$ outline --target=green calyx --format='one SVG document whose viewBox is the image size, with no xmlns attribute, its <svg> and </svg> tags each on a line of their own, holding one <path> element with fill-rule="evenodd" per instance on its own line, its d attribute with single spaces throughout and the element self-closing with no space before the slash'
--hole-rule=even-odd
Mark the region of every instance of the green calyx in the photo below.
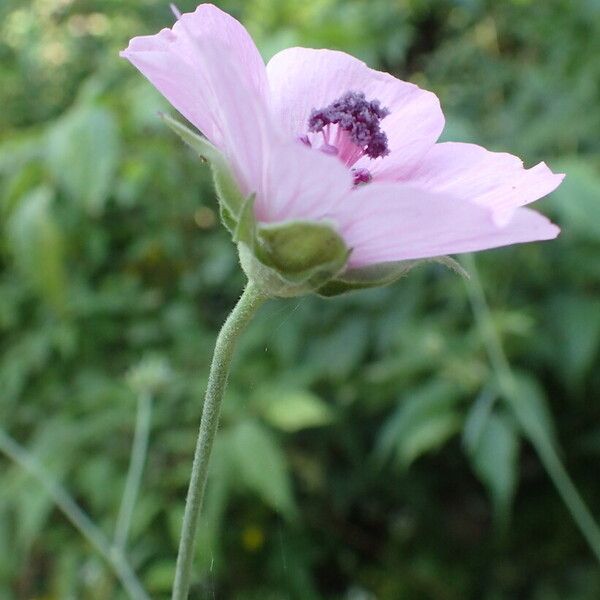
<svg viewBox="0 0 600 600">
<path fill-rule="evenodd" d="M 381 263 L 359 268 L 348 269 L 336 277 L 331 279 L 317 290 L 317 294 L 324 297 L 331 297 L 357 290 L 385 286 L 395 282 L 406 275 L 415 267 L 429 263 L 436 263 L 444 265 L 463 277 L 468 278 L 468 274 L 457 261 L 447 256 L 440 257 Z"/>
<path fill-rule="evenodd" d="M 416 266 L 429 262 L 441 263 L 462 275 L 468 276 L 457 262 L 448 257 L 384 263 L 360 268 L 345 268 L 351 251 L 331 224 L 297 220 L 274 224 L 258 224 L 254 214 L 255 196 L 245 197 L 240 191 L 225 158 L 208 140 L 174 119 L 164 114 L 160 117 L 175 133 L 203 159 L 210 163 L 220 208 L 221 220 L 238 246 L 241 266 L 248 277 L 265 295 L 287 297 L 315 293 L 323 297 L 331 297 L 353 291 L 387 285 L 400 279 Z"/>
<path fill-rule="evenodd" d="M 237 216 L 246 200 L 240 192 L 223 155 L 205 138 L 190 129 L 180 122 L 165 114 L 159 115 L 164 123 L 173 131 L 203 160 L 210 164 L 220 207 L 220 217 L 226 228 L 233 234 L 237 223 Z"/>
<path fill-rule="evenodd" d="M 273 295 L 286 297 L 301 295 L 315 291 L 338 274 L 344 269 L 349 253 L 348 249 L 342 239 L 330 224 L 302 221 L 291 221 L 274 225 L 258 225 L 253 239 L 242 239 L 238 240 L 241 264 L 248 277 L 254 281 L 265 291 Z"/>
<path fill-rule="evenodd" d="M 270 225 L 256 223 L 253 207 L 255 196 L 243 197 L 224 157 L 207 139 L 199 135 L 178 121 L 166 115 L 160 115 L 164 122 L 170 128 L 203 159 L 210 162 L 220 207 L 221 220 L 232 235 L 234 242 L 238 244 L 241 264 L 249 279 L 269 296 L 296 296 L 316 291 L 344 269 L 349 253 L 343 240 L 330 224 L 302 221 L 292 221 Z"/>
</svg>

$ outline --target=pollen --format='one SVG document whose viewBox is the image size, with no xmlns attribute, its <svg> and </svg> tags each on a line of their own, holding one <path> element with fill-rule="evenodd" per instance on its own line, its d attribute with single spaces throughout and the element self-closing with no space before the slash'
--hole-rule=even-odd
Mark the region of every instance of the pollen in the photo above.
<svg viewBox="0 0 600 600">
<path fill-rule="evenodd" d="M 387 156 L 389 152 L 387 135 L 381 130 L 380 123 L 390 112 L 387 108 L 382 107 L 379 100 L 367 100 L 364 93 L 360 92 L 349 91 L 326 107 L 313 110 L 308 121 L 308 131 L 314 133 L 323 132 L 328 140 L 330 126 L 337 125 L 338 129 L 347 132 L 352 143 L 361 150 L 362 154 L 374 159 Z"/>
</svg>

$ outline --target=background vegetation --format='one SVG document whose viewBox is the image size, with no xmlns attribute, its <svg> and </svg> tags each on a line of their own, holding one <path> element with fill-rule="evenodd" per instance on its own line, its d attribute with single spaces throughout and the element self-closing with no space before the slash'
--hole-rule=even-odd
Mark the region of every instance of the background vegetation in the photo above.
<svg viewBox="0 0 600 600">
<path fill-rule="evenodd" d="M 268 303 L 252 326 L 237 355 L 215 456 L 196 570 L 195 598 L 278 599 L 589 600 L 600 597 L 600 569 L 551 481 L 538 452 L 557 450 L 593 513 L 600 516 L 600 362 L 600 3 L 596 0 L 223 0 L 219 5 L 242 19 L 266 56 L 294 44 L 342 49 L 438 93 L 448 116 L 447 139 L 473 141 L 521 155 L 529 165 L 543 159 L 568 175 L 564 185 L 538 207 L 564 227 L 560 240 L 487 252 L 476 257 L 490 312 L 474 317 L 465 281 L 436 266 L 418 270 L 395 286 L 328 301 L 312 298 Z M 126 550 L 153 599 L 168 596 L 202 394 L 216 331 L 243 286 L 233 246 L 217 220 L 208 173 L 155 116 L 165 105 L 148 83 L 116 55 L 133 35 L 155 32 L 173 21 L 163 0 L 2 0 L 0 11 L 0 416 L 1 428 L 24 445 L 94 518 L 107 536 L 112 537 L 125 481 L 141 386 L 152 384 L 151 436 L 145 472 Z M 8 599 L 116 599 L 125 597 L 108 566 L 74 530 L 36 480 L 0 456 L 0 597 Z M 497 333 L 508 356 L 517 390 L 511 401 L 490 363 L 485 343 L 490 331 Z M 194 1 L 179 0 L 181 11 L 192 10 Z"/>
</svg>

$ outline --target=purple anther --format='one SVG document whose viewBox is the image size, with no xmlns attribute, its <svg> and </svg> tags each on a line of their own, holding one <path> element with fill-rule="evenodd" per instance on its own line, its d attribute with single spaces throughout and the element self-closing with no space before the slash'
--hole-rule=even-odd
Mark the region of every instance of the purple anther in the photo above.
<svg viewBox="0 0 600 600">
<path fill-rule="evenodd" d="M 315 133 L 321 132 L 328 125 L 336 124 L 340 128 L 349 133 L 351 141 L 357 146 L 362 149 L 364 154 L 373 159 L 389 155 L 388 141 L 385 132 L 381 131 L 380 124 L 381 120 L 389 114 L 389 110 L 381 106 L 378 100 L 367 101 L 364 93 L 350 91 L 326 107 L 319 109 L 313 109 L 308 122 L 308 131 Z"/>
<path fill-rule="evenodd" d="M 362 168 L 352 168 L 353 180 L 354 186 L 358 185 L 368 183 L 372 180 L 372 175 L 368 169 Z"/>
</svg>

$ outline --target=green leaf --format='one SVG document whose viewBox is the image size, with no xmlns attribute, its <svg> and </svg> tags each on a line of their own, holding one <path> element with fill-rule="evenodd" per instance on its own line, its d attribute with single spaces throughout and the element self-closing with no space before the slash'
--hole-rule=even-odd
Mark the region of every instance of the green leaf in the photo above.
<svg viewBox="0 0 600 600">
<path fill-rule="evenodd" d="M 518 465 L 519 437 L 514 422 L 505 415 L 491 413 L 493 395 L 482 395 L 479 400 L 474 403 L 468 415 L 463 432 L 463 440 L 474 470 L 488 491 L 492 500 L 499 525 L 503 527 L 507 522 L 517 485 Z"/>
<path fill-rule="evenodd" d="M 315 366 L 323 376 L 345 382 L 360 365 L 366 353 L 370 339 L 371 325 L 368 319 L 361 316 L 355 316 L 354 318 L 341 322 L 330 330 L 314 337 L 313 342 L 307 356 L 307 362 Z"/>
<path fill-rule="evenodd" d="M 550 325 L 556 333 L 556 341 L 554 349 L 557 355 L 557 366 L 562 373 L 567 384 L 579 383 L 590 369 L 594 368 L 594 363 L 600 344 L 600 299 L 592 297 L 573 295 L 559 296 L 552 306 L 549 321 Z"/>
<path fill-rule="evenodd" d="M 147 587 L 153 594 L 164 594 L 170 592 L 173 583 L 175 572 L 175 561 L 167 559 L 160 559 L 149 566 L 146 570 L 144 580 Z"/>
<path fill-rule="evenodd" d="M 63 238 L 51 210 L 53 192 L 44 186 L 34 190 L 20 200 L 19 204 L 14 210 L 7 224 L 7 238 L 16 263 L 35 289 L 40 294 L 57 309 L 62 310 L 65 304 L 67 291 L 67 276 L 63 253 Z"/>
<path fill-rule="evenodd" d="M 303 429 L 322 426 L 331 423 L 334 417 L 332 409 L 316 395 L 306 390 L 296 390 L 284 388 L 267 388 L 257 393 L 258 405 L 262 415 L 270 424 L 286 432 L 295 432 Z"/>
<path fill-rule="evenodd" d="M 120 158 L 120 142 L 117 124 L 113 113 L 106 109 L 95 106 L 78 107 L 58 122 L 50 132 L 47 149 L 47 162 L 55 178 L 71 197 L 83 206 L 90 215 L 98 215 L 102 213 L 106 202 L 113 188 L 114 181 Z"/>
<path fill-rule="evenodd" d="M 493 409 L 497 396 L 494 391 L 488 389 L 483 391 L 473 403 L 466 418 L 463 430 L 463 443 L 468 450 L 474 448 L 479 444 L 480 440 Z"/>
<path fill-rule="evenodd" d="M 545 392 L 538 382 L 529 375 L 524 373 L 514 373 L 514 384 L 516 388 L 511 398 L 507 398 L 510 407 L 514 413 L 517 421 L 526 436 L 536 443 L 556 448 L 556 437 L 554 425 Z"/>
<path fill-rule="evenodd" d="M 573 232 L 577 233 L 583 237 L 593 240 L 600 240 L 600 175 L 594 167 L 580 159 L 571 159 L 560 162 L 558 166 L 566 175 L 565 179 L 548 200 L 550 204 L 557 213 L 566 233 Z"/>
<path fill-rule="evenodd" d="M 235 480 L 261 497 L 267 505 L 289 518 L 295 515 L 296 509 L 292 493 L 291 481 L 288 474 L 286 461 L 281 449 L 267 429 L 255 421 L 246 420 L 239 423 L 223 433 L 224 440 L 235 476 Z"/>
<path fill-rule="evenodd" d="M 426 385 L 418 389 L 402 402 L 394 414 L 385 424 L 381 431 L 376 452 L 381 460 L 393 455 L 402 467 L 406 468 L 417 458 L 427 452 L 437 449 L 461 429 L 462 418 L 455 405 L 459 397 L 457 389 L 449 382 L 438 381 Z"/>
</svg>

